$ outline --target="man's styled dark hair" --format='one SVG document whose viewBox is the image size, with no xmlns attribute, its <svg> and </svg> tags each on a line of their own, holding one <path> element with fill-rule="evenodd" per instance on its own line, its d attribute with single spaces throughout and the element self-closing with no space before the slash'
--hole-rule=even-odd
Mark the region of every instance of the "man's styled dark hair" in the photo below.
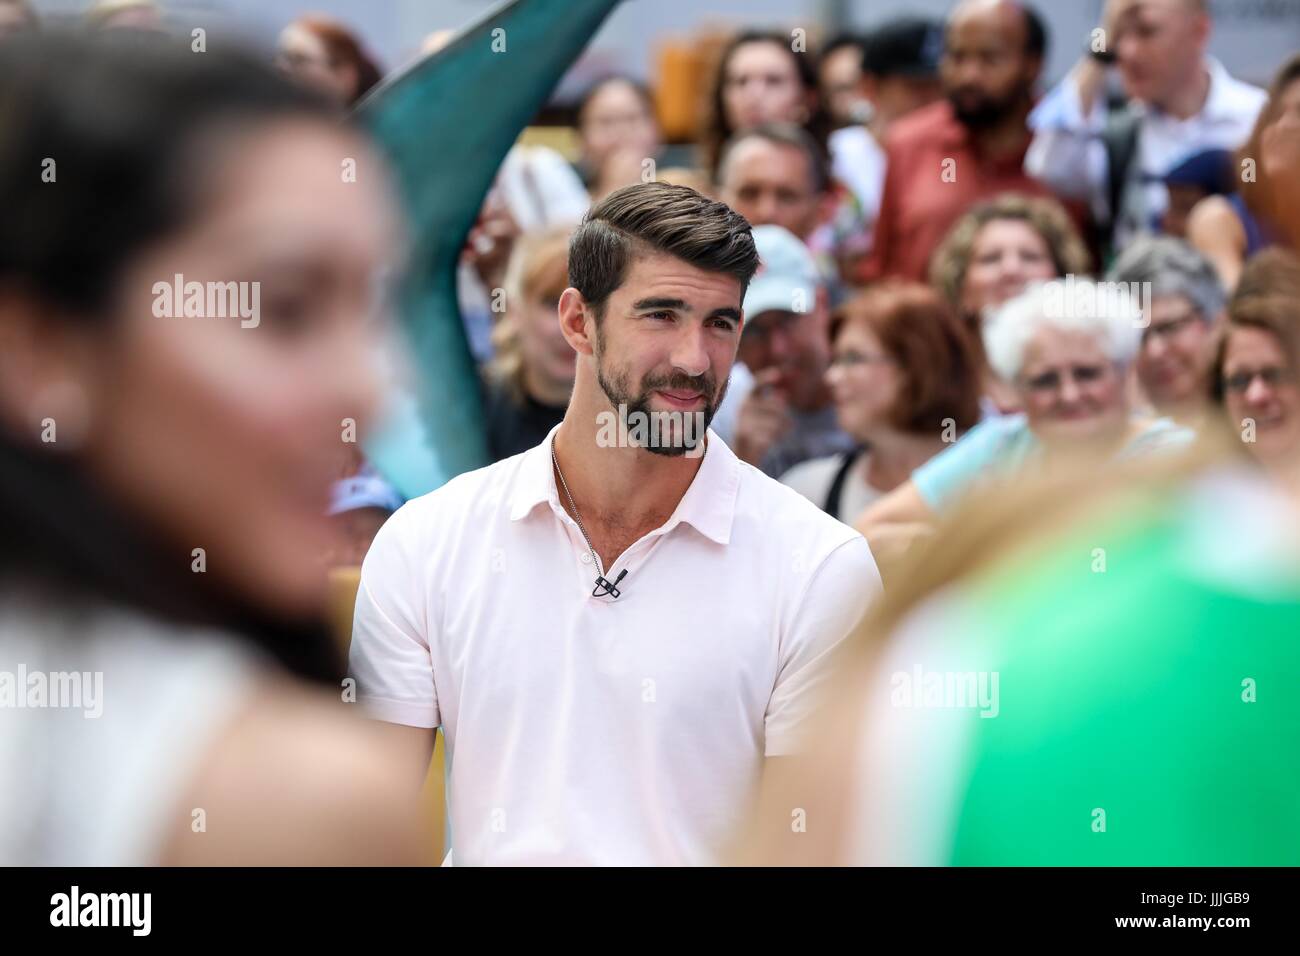
<svg viewBox="0 0 1300 956">
<path fill-rule="evenodd" d="M 570 281 L 601 320 L 609 295 L 622 285 L 631 262 L 654 252 L 666 253 L 702 270 L 727 274 L 739 280 L 742 297 L 760 262 L 749 223 L 725 204 L 708 198 L 688 187 L 651 181 L 616 190 L 589 210 L 570 241 L 568 267 Z"/>
</svg>

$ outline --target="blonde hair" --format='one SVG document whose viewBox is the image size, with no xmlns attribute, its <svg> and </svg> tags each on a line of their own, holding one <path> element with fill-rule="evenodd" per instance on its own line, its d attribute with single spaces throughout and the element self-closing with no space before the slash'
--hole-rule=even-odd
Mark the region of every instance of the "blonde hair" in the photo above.
<svg viewBox="0 0 1300 956">
<path fill-rule="evenodd" d="M 1040 550 L 1094 521 L 1118 521 L 1161 507 L 1187 479 L 1232 456 L 1229 442 L 1218 434 L 1205 438 L 1184 454 L 1133 459 L 1100 469 L 1081 462 L 1048 470 L 1013 486 L 994 486 L 974 493 L 944 519 L 935 534 L 921 541 L 891 567 L 881 566 L 885 589 L 837 651 L 805 751 L 783 758 L 782 765 L 766 779 L 756 809 L 729 848 L 728 862 L 743 865 L 849 865 L 859 782 L 852 773 L 861 744 L 863 692 L 897 628 L 926 601 L 949 588 L 1014 574 L 1026 561 L 1037 560 Z M 819 825 L 791 836 L 790 813 L 797 806 Z"/>
<path fill-rule="evenodd" d="M 1091 268 L 1091 258 L 1085 245 L 1063 207 L 1056 200 L 1013 193 L 1003 193 L 974 207 L 959 219 L 932 254 L 929 267 L 929 281 L 959 311 L 962 307 L 962 291 L 978 234 L 985 225 L 993 221 L 1016 220 L 1025 222 L 1046 241 L 1058 276 L 1087 274 Z"/>
<path fill-rule="evenodd" d="M 558 297 L 568 285 L 568 242 L 572 227 L 564 227 L 524 234 L 517 242 L 508 261 L 503 284 L 505 309 L 491 332 L 493 355 L 486 369 L 489 380 L 509 388 L 517 400 L 524 397 L 525 364 L 519 327 L 522 312 L 530 303 L 545 297 Z"/>
</svg>

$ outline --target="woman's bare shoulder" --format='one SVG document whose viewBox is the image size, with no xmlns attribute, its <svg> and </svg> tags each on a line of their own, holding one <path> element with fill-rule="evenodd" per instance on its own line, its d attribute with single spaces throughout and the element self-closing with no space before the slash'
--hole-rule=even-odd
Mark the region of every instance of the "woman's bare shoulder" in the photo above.
<svg viewBox="0 0 1300 956">
<path fill-rule="evenodd" d="M 408 755 L 351 704 L 283 677 L 260 682 L 238 715 L 208 747 L 166 832 L 160 863 L 168 865 L 414 865 L 434 863 L 428 816 L 405 759 Z"/>
</svg>

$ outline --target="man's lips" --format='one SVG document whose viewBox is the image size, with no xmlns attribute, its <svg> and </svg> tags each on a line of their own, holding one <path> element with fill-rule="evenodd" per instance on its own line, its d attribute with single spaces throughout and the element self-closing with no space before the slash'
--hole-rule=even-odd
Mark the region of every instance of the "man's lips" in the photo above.
<svg viewBox="0 0 1300 956">
<path fill-rule="evenodd" d="M 659 395 L 675 408 L 691 408 L 701 401 L 703 397 L 699 392 L 676 390 L 656 390 Z"/>
</svg>

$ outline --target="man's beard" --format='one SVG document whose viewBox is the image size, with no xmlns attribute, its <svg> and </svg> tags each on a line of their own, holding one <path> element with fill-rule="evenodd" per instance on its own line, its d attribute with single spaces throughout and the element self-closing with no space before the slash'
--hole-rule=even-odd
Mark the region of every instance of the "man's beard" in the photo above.
<svg viewBox="0 0 1300 956">
<path fill-rule="evenodd" d="M 969 98 L 961 100 L 954 94 L 950 93 L 947 98 L 960 124 L 970 129 L 986 129 L 996 125 L 1014 112 L 1020 103 L 1021 95 L 1018 91 L 1003 99 L 996 99 L 981 95 L 972 102 Z"/>
<path fill-rule="evenodd" d="M 648 376 L 642 380 L 640 392 L 634 397 L 631 393 L 627 374 L 616 372 L 607 375 L 603 366 L 602 357 L 598 352 L 595 357 L 598 383 L 614 410 L 621 415 L 625 410 L 629 420 L 651 422 L 654 416 L 668 415 L 670 422 L 675 414 L 680 422 L 681 434 L 657 443 L 652 440 L 641 446 L 652 453 L 670 457 L 679 457 L 695 449 L 704 440 L 706 432 L 725 396 L 728 382 L 724 384 L 715 401 L 716 379 L 710 371 L 693 377 L 678 371 L 662 376 Z M 653 410 L 650 405 L 651 393 L 656 390 L 698 392 L 704 398 L 704 408 L 700 410 L 664 412 Z M 698 416 L 699 428 L 685 429 L 685 416 Z M 665 433 L 652 430 L 650 435 Z"/>
</svg>

